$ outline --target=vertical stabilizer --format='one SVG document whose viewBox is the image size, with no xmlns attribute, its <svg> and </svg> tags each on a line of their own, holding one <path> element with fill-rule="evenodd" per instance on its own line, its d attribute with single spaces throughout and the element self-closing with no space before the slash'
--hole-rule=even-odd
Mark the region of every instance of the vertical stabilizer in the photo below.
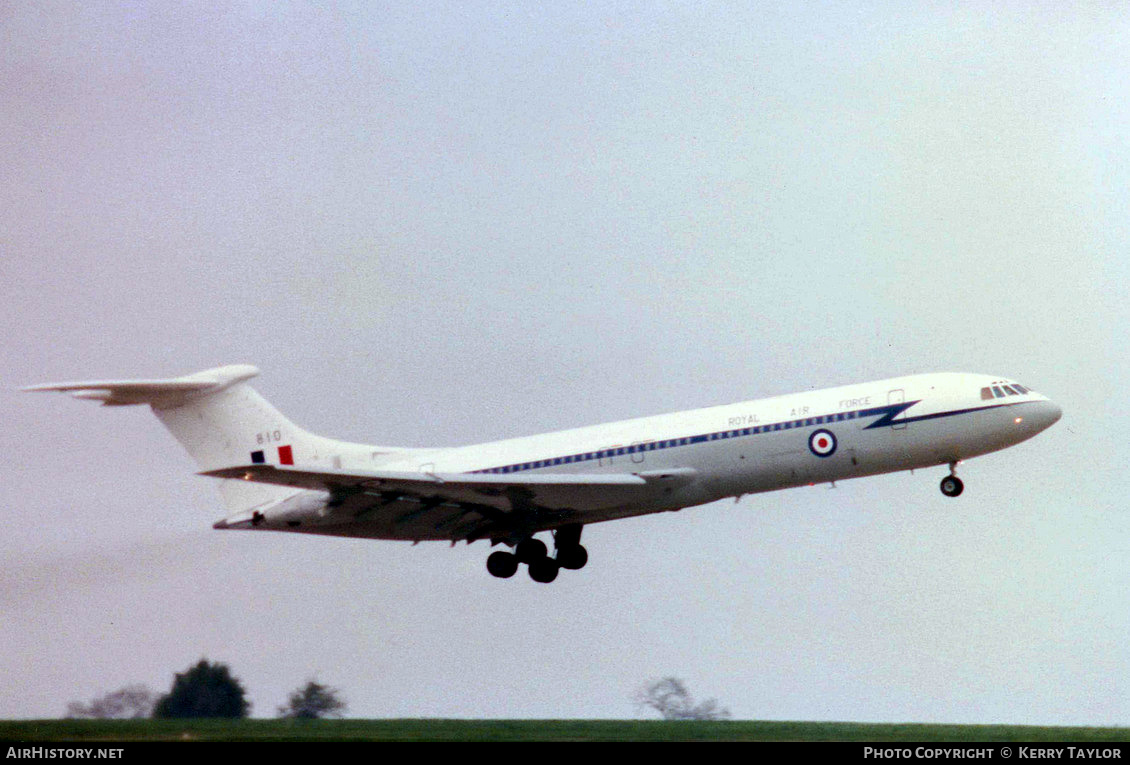
<svg viewBox="0 0 1130 765">
<path fill-rule="evenodd" d="M 298 427 L 283 415 L 246 382 L 260 372 L 252 365 L 228 365 L 177 378 L 141 380 L 107 380 L 44 384 L 28 387 L 23 390 L 69 392 L 76 398 L 99 401 L 108 406 L 148 404 L 154 413 L 191 456 L 201 471 L 254 463 L 277 464 L 316 464 L 320 461 L 375 459 L 394 450 L 388 448 L 346 443 L 314 435 Z M 283 499 L 300 491 L 293 488 L 235 480 L 222 480 L 220 488 L 229 509 L 238 512 Z"/>
<path fill-rule="evenodd" d="M 264 461 L 277 462 L 279 446 L 288 446 L 291 454 L 301 447 L 309 449 L 318 438 L 297 427 L 249 385 L 241 381 L 214 393 L 189 399 L 174 406 L 164 406 L 158 403 L 151 404 L 154 413 L 191 456 L 201 471 L 251 462 L 253 453 L 261 453 Z M 220 482 L 219 488 L 228 509 L 237 512 L 280 500 L 298 492 L 292 488 L 227 479 Z"/>
</svg>

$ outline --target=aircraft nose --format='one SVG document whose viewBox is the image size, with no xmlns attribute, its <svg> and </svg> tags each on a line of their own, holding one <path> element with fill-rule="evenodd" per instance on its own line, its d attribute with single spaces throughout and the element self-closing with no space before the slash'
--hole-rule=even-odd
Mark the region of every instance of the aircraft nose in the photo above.
<svg viewBox="0 0 1130 765">
<path fill-rule="evenodd" d="M 1062 410 L 1060 406 L 1051 400 L 1043 400 L 1037 406 L 1036 417 L 1040 430 L 1046 429 L 1061 419 L 1062 415 Z"/>
<path fill-rule="evenodd" d="M 1019 442 L 1035 436 L 1053 425 L 1063 416 L 1061 406 L 1050 400 L 1042 397 L 1034 401 L 1026 402 L 1016 410 L 1017 416 L 1012 420 L 1015 424 L 1014 436 Z"/>
</svg>

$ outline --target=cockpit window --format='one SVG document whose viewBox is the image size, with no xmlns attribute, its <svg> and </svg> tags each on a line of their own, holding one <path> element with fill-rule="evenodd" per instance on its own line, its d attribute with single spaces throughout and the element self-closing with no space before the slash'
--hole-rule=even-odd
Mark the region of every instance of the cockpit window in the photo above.
<svg viewBox="0 0 1130 765">
<path fill-rule="evenodd" d="M 1022 395 L 1033 392 L 1024 386 L 1013 383 L 1006 384 L 1001 381 L 991 386 L 981 388 L 980 393 L 982 400 L 991 400 L 995 398 L 1002 398 L 1008 396 Z"/>
</svg>

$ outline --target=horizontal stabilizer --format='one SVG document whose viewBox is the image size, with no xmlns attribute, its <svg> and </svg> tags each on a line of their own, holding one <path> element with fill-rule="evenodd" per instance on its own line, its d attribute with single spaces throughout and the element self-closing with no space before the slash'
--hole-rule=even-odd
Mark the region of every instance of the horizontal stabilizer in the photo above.
<svg viewBox="0 0 1130 765">
<path fill-rule="evenodd" d="M 149 404 L 159 409 L 176 407 L 191 399 L 215 393 L 259 374 L 259 369 L 250 365 L 228 365 L 177 378 L 141 380 L 105 380 L 52 383 L 30 386 L 20 389 L 29 392 L 39 392 L 50 391 L 71 393 L 74 398 L 100 401 L 107 406 Z"/>
</svg>

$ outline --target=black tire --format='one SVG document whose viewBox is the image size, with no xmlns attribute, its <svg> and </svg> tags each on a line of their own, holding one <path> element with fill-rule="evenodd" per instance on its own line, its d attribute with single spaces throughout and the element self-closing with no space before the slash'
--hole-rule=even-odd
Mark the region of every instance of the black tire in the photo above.
<svg viewBox="0 0 1130 765">
<path fill-rule="evenodd" d="M 529 538 L 519 543 L 515 549 L 515 554 L 521 563 L 531 564 L 547 557 L 548 551 L 545 543 L 540 540 L 533 538 Z"/>
<path fill-rule="evenodd" d="M 584 567 L 588 560 L 588 555 L 586 549 L 581 545 L 577 544 L 572 546 L 557 549 L 556 559 L 560 567 L 570 570 L 578 570 Z"/>
<path fill-rule="evenodd" d="M 511 553 L 504 551 L 496 551 L 489 556 L 487 562 L 487 568 L 489 573 L 498 578 L 511 578 L 515 573 L 518 566 L 518 559 Z"/>
<path fill-rule="evenodd" d="M 544 557 L 529 564 L 528 569 L 529 574 L 532 580 L 541 583 L 549 583 L 555 580 L 558 574 L 559 567 L 556 561 L 547 557 Z"/>
<path fill-rule="evenodd" d="M 947 476 L 940 482 L 940 489 L 943 494 L 948 497 L 957 497 L 963 492 L 964 486 L 962 480 L 955 476 Z"/>
</svg>

